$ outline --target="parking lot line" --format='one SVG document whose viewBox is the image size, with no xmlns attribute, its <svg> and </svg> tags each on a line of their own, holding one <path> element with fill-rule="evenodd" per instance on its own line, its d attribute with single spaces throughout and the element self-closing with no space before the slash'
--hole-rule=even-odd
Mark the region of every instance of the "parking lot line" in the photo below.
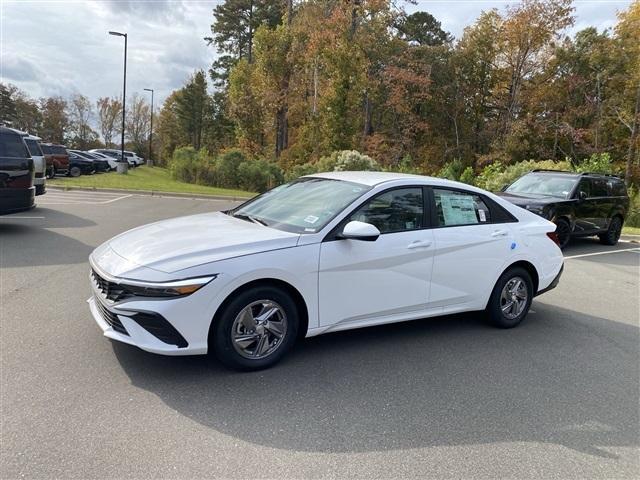
<svg viewBox="0 0 640 480">
<path fill-rule="evenodd" d="M 565 260 L 570 259 L 580 258 L 601 255 L 612 254 L 622 252 L 633 252 L 640 253 L 640 247 L 634 247 L 636 248 L 631 248 L 615 250 L 602 252 L 598 252 L 568 256 L 564 257 Z"/>
</svg>

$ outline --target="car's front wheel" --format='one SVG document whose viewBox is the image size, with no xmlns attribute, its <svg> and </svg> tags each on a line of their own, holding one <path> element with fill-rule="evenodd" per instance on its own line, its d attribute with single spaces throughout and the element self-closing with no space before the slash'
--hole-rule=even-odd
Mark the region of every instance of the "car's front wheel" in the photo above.
<svg viewBox="0 0 640 480">
<path fill-rule="evenodd" d="M 561 218 L 556 221 L 556 233 L 558 237 L 559 246 L 562 250 L 568 244 L 571 236 L 571 227 L 568 221 Z"/>
<path fill-rule="evenodd" d="M 79 167 L 75 166 L 74 166 L 69 169 L 69 176 L 74 177 L 79 177 L 82 173 L 81 169 Z"/>
<path fill-rule="evenodd" d="M 528 312 L 534 295 L 533 288 L 533 283 L 530 275 L 524 268 L 516 267 L 508 270 L 499 278 L 492 292 L 487 308 L 487 313 L 491 322 L 496 326 L 502 328 L 511 328 L 517 326 L 524 318 Z"/>
<path fill-rule="evenodd" d="M 613 217 L 606 232 L 599 235 L 599 239 L 602 244 L 609 245 L 616 245 L 621 235 L 623 223 L 621 217 L 615 216 L 617 217 Z"/>
<path fill-rule="evenodd" d="M 278 362 L 291 348 L 296 340 L 299 324 L 297 307 L 291 296 L 279 288 L 260 286 L 241 292 L 226 305 L 216 319 L 209 342 L 219 360 L 232 369 L 248 371 L 267 368 Z"/>
</svg>

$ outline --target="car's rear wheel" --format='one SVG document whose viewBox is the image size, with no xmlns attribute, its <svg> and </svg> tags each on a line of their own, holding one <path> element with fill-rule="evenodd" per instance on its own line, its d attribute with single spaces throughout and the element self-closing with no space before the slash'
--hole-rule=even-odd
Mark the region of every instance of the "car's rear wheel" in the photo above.
<svg viewBox="0 0 640 480">
<path fill-rule="evenodd" d="M 77 177 L 81 175 L 82 171 L 81 171 L 80 167 L 74 166 L 69 169 L 69 176 L 73 177 Z"/>
<path fill-rule="evenodd" d="M 571 236 L 571 229 L 570 225 L 568 221 L 564 219 L 558 219 L 556 222 L 556 233 L 558 237 L 559 247 L 562 249 L 568 244 Z"/>
<path fill-rule="evenodd" d="M 623 220 L 618 216 L 612 217 L 612 219 L 606 232 L 599 235 L 599 239 L 602 244 L 609 245 L 616 245 L 621 235 L 623 224 Z"/>
<path fill-rule="evenodd" d="M 530 275 L 524 268 L 516 267 L 508 270 L 499 278 L 492 292 L 487 308 L 487 313 L 492 324 L 501 328 L 511 328 L 517 326 L 524 318 L 528 313 L 533 297 L 533 283 Z"/>
<path fill-rule="evenodd" d="M 240 293 L 227 304 L 215 321 L 209 343 L 221 362 L 232 369 L 248 371 L 267 368 L 278 362 L 292 347 L 297 336 L 299 322 L 296 304 L 286 292 L 274 287 L 263 286 L 250 289 Z"/>
</svg>

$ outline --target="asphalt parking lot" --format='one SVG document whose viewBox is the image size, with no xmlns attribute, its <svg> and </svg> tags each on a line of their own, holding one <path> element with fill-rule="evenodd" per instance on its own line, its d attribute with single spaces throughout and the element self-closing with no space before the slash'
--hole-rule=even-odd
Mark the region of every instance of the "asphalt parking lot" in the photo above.
<svg viewBox="0 0 640 480">
<path fill-rule="evenodd" d="M 528 319 L 516 330 L 498 330 L 484 324 L 480 314 L 460 315 L 326 335 L 305 341 L 279 365 L 264 372 L 240 374 L 227 371 L 209 357 L 161 357 L 106 340 L 90 316 L 85 300 L 90 296 L 87 257 L 94 247 L 123 230 L 159 219 L 231 207 L 229 202 L 102 193 L 51 191 L 38 200 L 38 208 L 24 214 L 0 217 L 0 256 L 1 478 L 66 478 L 320 478 L 640 478 L 640 421 L 638 408 L 640 385 L 640 244 L 628 242 L 605 248 L 594 239 L 578 240 L 566 250 L 565 272 L 558 288 L 536 299 Z"/>
</svg>

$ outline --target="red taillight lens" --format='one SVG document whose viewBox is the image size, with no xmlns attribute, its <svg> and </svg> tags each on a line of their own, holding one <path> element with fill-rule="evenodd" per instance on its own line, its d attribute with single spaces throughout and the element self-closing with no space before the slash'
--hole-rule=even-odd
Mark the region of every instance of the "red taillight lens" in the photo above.
<svg viewBox="0 0 640 480">
<path fill-rule="evenodd" d="M 547 232 L 547 236 L 559 246 L 560 246 L 560 243 L 559 238 L 556 232 L 554 231 L 552 232 Z"/>
</svg>

